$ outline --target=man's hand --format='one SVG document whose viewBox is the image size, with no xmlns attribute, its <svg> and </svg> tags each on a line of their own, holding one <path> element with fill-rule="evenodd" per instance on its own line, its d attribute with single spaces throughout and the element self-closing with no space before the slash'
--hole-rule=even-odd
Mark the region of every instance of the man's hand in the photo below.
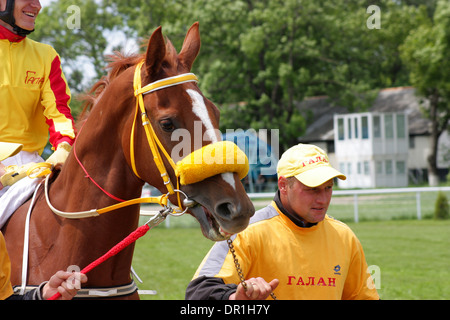
<svg viewBox="0 0 450 320">
<path fill-rule="evenodd" d="M 81 287 L 81 283 L 87 282 L 87 275 L 77 272 L 72 273 L 72 272 L 59 271 L 54 275 L 52 276 L 48 282 L 44 286 L 42 295 L 44 299 L 48 299 L 58 292 L 61 294 L 60 300 L 71 300 L 76 294 Z"/>
<path fill-rule="evenodd" d="M 274 279 L 268 284 L 263 278 L 259 277 L 257 278 L 251 278 L 245 281 L 247 285 L 247 289 L 246 291 L 242 285 L 243 284 L 239 284 L 235 293 L 229 296 L 229 300 L 265 300 L 270 294 L 279 284 L 279 279 Z"/>
</svg>

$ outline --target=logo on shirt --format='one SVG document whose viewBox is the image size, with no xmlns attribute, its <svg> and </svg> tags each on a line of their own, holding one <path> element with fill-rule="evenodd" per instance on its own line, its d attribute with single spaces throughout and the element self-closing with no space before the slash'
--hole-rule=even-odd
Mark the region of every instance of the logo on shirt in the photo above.
<svg viewBox="0 0 450 320">
<path fill-rule="evenodd" d="M 26 70 L 25 84 L 29 84 L 33 85 L 34 84 L 40 84 L 44 83 L 44 77 L 36 77 L 36 71 L 32 71 L 28 70 L 27 72 Z"/>
<path fill-rule="evenodd" d="M 338 282 L 340 278 L 335 277 L 323 276 L 296 275 L 295 275 L 287 275 L 287 281 L 286 285 L 307 286 L 317 286 L 332 287 L 336 287 L 336 279 Z M 340 270 L 341 272 L 341 267 L 339 264 L 332 267 L 334 275 L 341 275 Z"/>
<path fill-rule="evenodd" d="M 341 275 L 339 271 L 341 270 L 341 269 L 340 265 L 336 265 L 333 270 L 334 270 L 334 274 L 337 275 Z"/>
<path fill-rule="evenodd" d="M 286 285 L 307 286 L 323 286 L 336 287 L 336 278 L 327 277 L 305 276 L 288 276 L 288 280 L 286 284 Z"/>
</svg>

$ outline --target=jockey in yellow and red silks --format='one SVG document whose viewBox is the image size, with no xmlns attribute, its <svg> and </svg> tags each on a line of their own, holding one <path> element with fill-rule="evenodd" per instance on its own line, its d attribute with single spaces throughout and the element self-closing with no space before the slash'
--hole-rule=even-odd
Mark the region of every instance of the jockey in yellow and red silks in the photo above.
<svg viewBox="0 0 450 320">
<path fill-rule="evenodd" d="M 22 151 L 15 156 L 2 161 L 3 165 L 16 165 L 21 166 L 30 162 L 42 162 L 41 154 L 49 139 L 54 151 L 47 161 L 53 164 L 64 162 L 74 141 L 75 135 L 73 120 L 69 106 L 71 95 L 61 67 L 60 57 L 52 47 L 29 39 L 27 35 L 34 30 L 34 22 L 41 8 L 40 2 L 36 0 L 0 0 L 0 53 L 1 59 L 0 68 L 0 142 L 18 143 L 23 145 Z"/>
</svg>

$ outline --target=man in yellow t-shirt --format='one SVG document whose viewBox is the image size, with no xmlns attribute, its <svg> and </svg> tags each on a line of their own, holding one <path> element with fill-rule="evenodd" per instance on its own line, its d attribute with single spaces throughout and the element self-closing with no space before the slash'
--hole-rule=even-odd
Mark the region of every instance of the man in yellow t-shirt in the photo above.
<svg viewBox="0 0 450 320">
<path fill-rule="evenodd" d="M 270 205 L 256 212 L 246 230 L 232 237 L 236 255 L 244 276 L 247 290 L 243 288 L 236 270 L 232 255 L 226 242 L 217 242 L 204 259 L 186 290 L 186 299 L 213 299 L 252 300 L 267 299 L 272 291 L 278 299 L 337 299 L 380 299 L 370 276 L 362 247 L 358 239 L 348 226 L 326 215 L 331 199 L 334 178 L 347 179 L 343 174 L 331 167 L 326 153 L 321 149 L 313 145 L 299 144 L 286 151 L 279 161 L 277 169 L 279 189 Z"/>
</svg>

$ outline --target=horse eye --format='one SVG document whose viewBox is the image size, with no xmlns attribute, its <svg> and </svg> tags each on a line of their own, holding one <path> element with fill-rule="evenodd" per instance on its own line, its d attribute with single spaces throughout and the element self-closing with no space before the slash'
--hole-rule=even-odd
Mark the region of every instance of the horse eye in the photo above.
<svg viewBox="0 0 450 320">
<path fill-rule="evenodd" d="M 167 132 L 171 132 L 175 130 L 175 127 L 173 123 L 170 119 L 164 119 L 160 121 L 160 125 L 163 130 Z"/>
</svg>

